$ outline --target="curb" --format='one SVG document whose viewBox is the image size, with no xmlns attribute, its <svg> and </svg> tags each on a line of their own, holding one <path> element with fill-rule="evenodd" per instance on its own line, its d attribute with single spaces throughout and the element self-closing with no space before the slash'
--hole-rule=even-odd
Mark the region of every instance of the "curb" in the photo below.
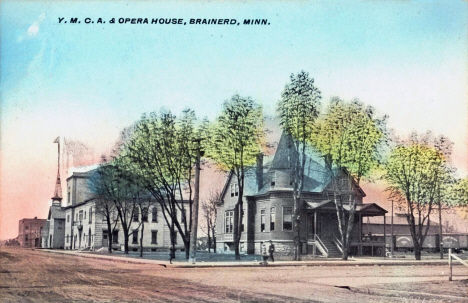
<svg viewBox="0 0 468 303">
<path fill-rule="evenodd" d="M 125 263 L 148 264 L 158 265 L 167 268 L 208 268 L 223 267 L 227 268 L 238 267 L 253 267 L 257 268 L 272 267 L 299 267 L 350 266 L 408 266 L 421 265 L 425 266 L 436 265 L 434 266 L 448 265 L 448 260 L 427 260 L 419 261 L 413 260 L 409 261 L 381 260 L 358 261 L 354 260 L 342 261 L 287 261 L 271 262 L 266 265 L 260 265 L 259 261 L 247 262 L 228 262 L 230 263 L 222 262 L 217 263 L 211 262 L 207 263 L 201 262 L 194 264 L 189 264 L 185 262 L 178 262 L 176 261 L 171 264 L 167 261 L 131 258 L 118 256 L 99 255 L 91 254 L 84 252 L 68 252 L 56 250 L 50 250 L 42 249 L 38 251 L 79 257 Z M 460 264 L 452 264 L 455 266 L 462 265 Z"/>
</svg>

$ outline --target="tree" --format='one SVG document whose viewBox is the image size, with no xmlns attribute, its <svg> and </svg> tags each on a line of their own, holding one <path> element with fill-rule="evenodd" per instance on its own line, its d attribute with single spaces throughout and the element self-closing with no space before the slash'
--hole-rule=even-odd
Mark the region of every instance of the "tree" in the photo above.
<svg viewBox="0 0 468 303">
<path fill-rule="evenodd" d="M 236 260 L 240 260 L 239 245 L 242 231 L 241 224 L 243 217 L 243 200 L 245 172 L 248 166 L 253 165 L 260 150 L 260 144 L 262 135 L 263 119 L 261 106 L 259 105 L 249 97 L 242 97 L 238 95 L 234 95 L 230 100 L 224 102 L 222 112 L 218 117 L 211 130 L 211 138 L 207 142 L 206 153 L 218 166 L 221 170 L 232 172 L 233 177 L 237 179 L 239 190 L 238 200 L 234 208 L 233 236 Z"/>
<path fill-rule="evenodd" d="M 96 213 L 100 214 L 105 219 L 107 227 L 108 247 L 108 252 L 112 254 L 113 235 L 118 222 L 113 195 L 114 191 L 113 188 L 117 185 L 114 181 L 112 166 L 107 166 L 105 156 L 103 156 L 101 165 L 92 174 L 88 181 L 88 185 L 95 199 L 95 203 Z"/>
<path fill-rule="evenodd" d="M 202 207 L 204 219 L 206 220 L 206 233 L 208 237 L 208 247 L 209 253 L 212 247 L 216 254 L 216 237 L 215 233 L 217 216 L 217 206 L 222 199 L 221 192 L 219 191 L 211 191 L 209 196 L 207 200 L 203 201 L 201 205 Z"/>
<path fill-rule="evenodd" d="M 354 225 L 354 220 L 357 202 L 356 195 L 351 195 L 352 199 L 345 202 L 345 196 L 349 196 L 349 191 L 354 191 L 358 188 L 363 177 L 368 177 L 381 161 L 380 152 L 387 141 L 386 136 L 386 116 L 381 118 L 376 117 L 375 110 L 371 107 L 366 107 L 358 100 L 346 102 L 334 96 L 327 110 L 320 120 L 319 120 L 312 136 L 313 145 L 322 154 L 333 189 L 334 202 L 337 214 L 338 228 L 340 233 L 342 253 L 342 259 L 347 260 L 351 240 L 350 236 Z M 348 179 L 351 177 L 354 182 L 339 182 L 344 178 Z M 344 207 L 349 205 L 349 211 Z"/>
<path fill-rule="evenodd" d="M 315 122 L 318 116 L 321 96 L 320 92 L 314 85 L 314 79 L 310 78 L 307 72 L 302 71 L 296 75 L 292 74 L 290 78 L 290 83 L 286 85 L 279 102 L 277 110 L 280 118 L 280 124 L 283 129 L 292 139 L 295 155 L 291 161 L 292 168 L 293 202 L 294 223 L 293 227 L 294 239 L 294 260 L 301 260 L 300 225 L 300 213 L 303 207 L 302 194 L 304 178 L 304 171 L 306 160 L 306 149 L 310 139 Z"/>
<path fill-rule="evenodd" d="M 455 181 L 451 190 L 451 196 L 453 203 L 454 206 L 461 207 L 465 212 L 465 216 L 468 216 L 468 177 L 458 179 Z"/>
<path fill-rule="evenodd" d="M 415 259 L 420 261 L 421 257 L 422 246 L 430 226 L 430 216 L 434 206 L 439 202 L 440 194 L 444 187 L 449 184 L 451 170 L 449 166 L 449 157 L 451 150 L 451 144 L 447 144 L 447 141 L 440 137 L 435 140 L 429 132 L 424 135 L 419 135 L 416 133 L 411 133 L 409 140 L 398 142 L 395 148 L 391 152 L 386 168 L 387 172 L 385 177 L 390 185 L 387 189 L 390 193 L 392 198 L 399 202 L 401 206 L 406 212 L 406 217 L 409 225 L 415 251 Z"/>
<path fill-rule="evenodd" d="M 170 231 L 172 249 L 175 249 L 175 238 L 178 232 L 183 240 L 187 259 L 189 258 L 191 218 L 193 193 L 193 165 L 195 161 L 196 149 L 196 130 L 195 125 L 196 119 L 193 111 L 188 109 L 183 111 L 182 115 L 179 119 L 169 111 L 161 110 L 160 114 L 152 113 L 144 116 L 135 124 L 134 131 L 131 137 L 124 145 L 122 149 L 122 156 L 128 159 L 129 164 L 126 169 L 129 175 L 136 179 L 150 192 L 154 199 L 161 207 L 164 218 Z"/>
</svg>

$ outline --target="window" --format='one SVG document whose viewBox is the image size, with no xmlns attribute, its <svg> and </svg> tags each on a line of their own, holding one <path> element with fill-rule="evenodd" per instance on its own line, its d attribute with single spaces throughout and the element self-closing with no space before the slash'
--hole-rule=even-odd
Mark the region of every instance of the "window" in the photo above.
<svg viewBox="0 0 468 303">
<path fill-rule="evenodd" d="M 275 229 L 276 213 L 276 208 L 274 207 L 273 206 L 270 210 L 270 231 L 274 231 Z"/>
<path fill-rule="evenodd" d="M 152 222 L 158 222 L 157 217 L 158 211 L 157 213 L 157 209 L 158 208 L 154 207 L 152 209 Z"/>
<path fill-rule="evenodd" d="M 60 221 L 58 221 L 58 229 L 62 229 L 63 225 L 62 227 L 63 223 L 60 219 Z"/>
<path fill-rule="evenodd" d="M 70 220 L 70 215 L 67 215 L 67 222 L 71 221 Z"/>
<path fill-rule="evenodd" d="M 108 235 L 107 231 L 103 231 L 103 239 L 106 240 L 108 239 Z"/>
<path fill-rule="evenodd" d="M 84 219 L 86 219 L 86 211 L 84 211 Z"/>
<path fill-rule="evenodd" d="M 292 229 L 292 207 L 283 207 L 283 230 L 287 231 L 291 231 Z"/>
<path fill-rule="evenodd" d="M 276 183 L 276 173 L 277 172 L 273 171 L 271 173 L 271 186 L 274 187 Z"/>
<path fill-rule="evenodd" d="M 144 222 L 148 222 L 148 208 L 143 208 L 142 211 L 142 221 Z"/>
<path fill-rule="evenodd" d="M 157 231 L 152 231 L 151 244 L 157 244 Z"/>
<path fill-rule="evenodd" d="M 92 206 L 89 210 L 89 221 L 87 222 L 92 223 L 92 215 L 93 213 Z"/>
<path fill-rule="evenodd" d="M 66 239 L 66 243 L 69 243 L 69 236 L 67 233 Z"/>
<path fill-rule="evenodd" d="M 68 190 L 67 196 L 68 194 L 67 201 L 68 203 L 72 202 L 70 200 L 70 187 Z"/>
<path fill-rule="evenodd" d="M 263 232 L 265 231 L 265 209 L 262 209 L 261 212 L 260 222 L 261 221 L 260 231 Z"/>
<path fill-rule="evenodd" d="M 244 209 L 242 212 L 243 217 L 242 215 L 241 231 L 242 232 L 244 232 L 244 228 L 246 223 L 246 217 Z"/>
<path fill-rule="evenodd" d="M 238 188 L 238 184 L 236 183 L 232 183 L 231 186 L 231 197 L 238 196 L 239 194 Z"/>
<path fill-rule="evenodd" d="M 134 222 L 139 222 L 139 212 L 138 208 L 134 208 L 133 219 Z"/>
<path fill-rule="evenodd" d="M 288 184 L 292 185 L 294 184 L 295 176 L 295 170 L 293 169 L 291 169 L 290 174 L 290 183 Z"/>
<path fill-rule="evenodd" d="M 119 243 L 118 240 L 118 230 L 114 230 L 113 233 L 112 238 L 113 236 L 112 242 L 115 243 Z"/>
<path fill-rule="evenodd" d="M 83 219 L 83 210 L 80 210 L 79 213 L 79 221 L 82 221 Z"/>
<path fill-rule="evenodd" d="M 342 190 L 346 190 L 349 189 L 349 180 L 347 178 L 343 178 L 342 180 L 341 178 L 341 188 Z"/>
<path fill-rule="evenodd" d="M 132 243 L 133 244 L 138 244 L 138 230 L 134 230 L 133 232 Z"/>
<path fill-rule="evenodd" d="M 233 233 L 233 221 L 234 211 L 226 211 L 225 216 L 225 233 Z"/>
<path fill-rule="evenodd" d="M 25 226 L 25 229 L 28 230 L 30 228 L 27 226 Z"/>
</svg>

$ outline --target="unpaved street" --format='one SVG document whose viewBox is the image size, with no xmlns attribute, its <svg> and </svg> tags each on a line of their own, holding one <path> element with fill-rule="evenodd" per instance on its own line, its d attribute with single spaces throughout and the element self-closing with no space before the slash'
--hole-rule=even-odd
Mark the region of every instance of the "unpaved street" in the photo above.
<svg viewBox="0 0 468 303">
<path fill-rule="evenodd" d="M 421 302 L 466 302 L 467 286 L 466 281 L 445 282 L 447 266 L 359 266 L 271 267 L 193 268 L 167 268 L 163 266 L 115 262 L 48 253 L 41 251 L 14 249 L 6 249 L 2 247 L 0 251 L 0 302 Z M 455 278 L 460 280 L 467 273 L 465 268 L 459 266 L 454 269 Z M 395 292 L 381 292 L 380 289 L 402 290 Z M 430 293 L 446 296 L 436 297 L 425 294 Z"/>
</svg>

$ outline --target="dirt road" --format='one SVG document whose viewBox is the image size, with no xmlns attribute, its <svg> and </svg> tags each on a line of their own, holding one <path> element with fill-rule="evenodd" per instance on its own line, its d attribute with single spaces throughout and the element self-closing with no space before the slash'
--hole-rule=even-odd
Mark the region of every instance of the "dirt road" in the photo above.
<svg viewBox="0 0 468 303">
<path fill-rule="evenodd" d="M 166 268 L 162 266 L 115 262 L 47 253 L 39 251 L 0 248 L 0 302 L 420 302 L 466 302 L 467 281 L 445 282 L 447 268 L 439 266 L 410 266 L 312 267 L 204 268 Z M 468 274 L 464 268 L 456 267 L 454 273 L 456 278 Z M 432 292 L 443 297 L 436 297 L 423 294 Z M 377 289 L 403 290 L 399 291 L 374 291 Z"/>
</svg>

